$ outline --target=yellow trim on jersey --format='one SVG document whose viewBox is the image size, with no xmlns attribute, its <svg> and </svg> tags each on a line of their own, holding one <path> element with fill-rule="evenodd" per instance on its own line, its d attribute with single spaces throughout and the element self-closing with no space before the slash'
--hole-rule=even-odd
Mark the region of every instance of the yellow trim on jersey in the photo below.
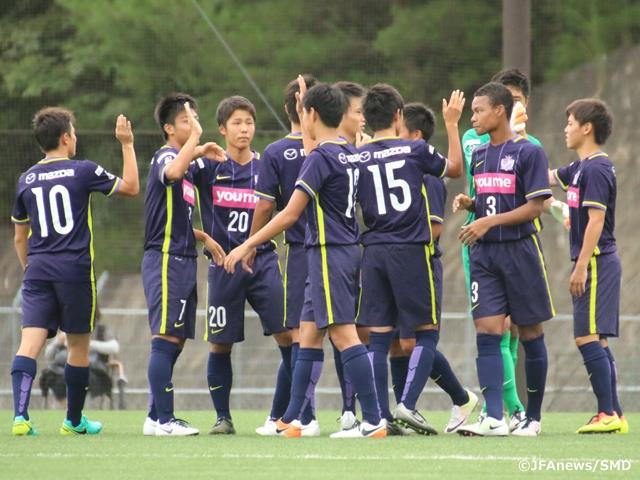
<svg viewBox="0 0 640 480">
<path fill-rule="evenodd" d="M 438 216 L 434 214 L 431 214 L 430 218 L 432 222 L 433 221 L 435 220 L 436 222 L 443 223 L 444 221 L 444 219 L 443 218 Z"/>
<path fill-rule="evenodd" d="M 582 202 L 583 206 L 589 206 L 598 207 L 606 211 L 607 210 L 607 206 L 599 202 L 585 200 Z"/>
<path fill-rule="evenodd" d="M 167 219 L 165 227 L 165 235 L 162 250 L 163 255 L 161 276 L 162 292 L 161 323 L 159 334 L 166 334 L 166 329 L 168 313 L 168 273 L 169 253 L 171 236 L 173 209 L 173 193 L 171 185 L 166 187 L 167 209 Z"/>
<path fill-rule="evenodd" d="M 321 255 L 322 275 L 328 319 L 328 325 L 332 325 L 334 322 L 330 289 L 330 288 L 327 253 L 326 246 L 326 236 L 324 222 L 324 214 L 320 204 L 320 198 L 316 197 L 316 206 L 319 240 Z"/>
<path fill-rule="evenodd" d="M 594 256 L 596 256 L 600 255 L 601 252 L 598 246 L 596 246 L 594 250 Z"/>
<path fill-rule="evenodd" d="M 209 323 L 209 310 L 208 299 L 207 297 L 207 304 L 206 302 L 205 313 L 205 323 L 204 321 L 205 329 L 203 339 L 204 341 L 208 341 Z M 207 296 L 208 297 L 209 287 L 209 279 L 208 270 L 207 273 L 207 283 L 206 281 L 207 289 Z"/>
<path fill-rule="evenodd" d="M 107 194 L 107 197 L 110 197 L 117 189 L 121 181 L 121 179 L 117 177 L 112 188 Z"/>
<path fill-rule="evenodd" d="M 556 169 L 552 172 L 554 172 L 554 176 L 563 190 L 566 191 L 568 190 L 569 186 L 569 185 L 564 183 L 560 178 L 558 173 L 558 169 Z"/>
<path fill-rule="evenodd" d="M 289 244 L 286 244 L 284 266 L 283 282 L 284 300 L 284 305 L 283 326 L 287 327 L 286 326 L 287 316 L 287 288 L 288 270 L 289 256 L 290 248 Z"/>
<path fill-rule="evenodd" d="M 12 216 L 11 217 L 11 221 L 15 223 L 28 223 L 30 222 L 30 218 L 28 217 L 25 219 L 18 219 Z"/>
<path fill-rule="evenodd" d="M 597 284 L 598 280 L 597 273 L 597 259 L 593 256 L 590 261 L 591 271 L 591 279 L 589 305 L 589 333 L 593 335 L 597 333 L 596 320 L 596 311 L 597 289 Z"/>
<path fill-rule="evenodd" d="M 607 154 L 603 152 L 600 152 L 586 158 L 585 160 L 590 160 L 594 158 L 600 157 L 604 157 L 608 158 L 608 154 Z"/>
<path fill-rule="evenodd" d="M 432 320 L 432 324 L 436 325 L 438 324 L 436 306 L 436 300 L 434 280 L 431 262 L 431 245 L 425 245 L 425 256 L 427 264 L 429 282 L 431 301 Z"/>
<path fill-rule="evenodd" d="M 517 143 L 522 140 L 526 140 L 524 139 L 526 138 L 520 135 L 519 135 L 511 141 L 513 141 L 513 143 Z"/>
<path fill-rule="evenodd" d="M 300 179 L 295 183 L 304 185 L 304 187 L 310 191 L 315 198 L 317 196 L 317 194 L 304 180 Z"/>
<path fill-rule="evenodd" d="M 285 138 L 290 139 L 298 140 L 302 140 L 304 136 L 300 135 L 288 134 L 290 135 L 286 135 Z"/>
<path fill-rule="evenodd" d="M 327 140 L 322 142 L 317 146 L 321 146 L 325 144 L 329 144 L 344 145 L 348 143 L 346 140 Z"/>
<path fill-rule="evenodd" d="M 421 192 L 423 196 L 425 201 L 426 211 L 427 225 L 428 223 L 429 233 L 430 239 L 429 246 L 433 245 L 434 243 L 431 225 L 430 219 L 431 217 L 429 204 L 428 197 L 425 184 L 423 182 L 422 185 Z"/>
<path fill-rule="evenodd" d="M 539 216 L 538 218 L 537 216 L 533 221 L 535 229 L 536 228 L 537 233 L 541 232 L 542 228 L 542 227 Z"/>
<path fill-rule="evenodd" d="M 87 217 L 87 221 L 90 237 L 89 247 L 90 257 L 90 278 L 92 297 L 92 306 L 90 318 L 90 331 L 93 331 L 95 319 L 97 302 L 97 298 L 96 281 L 94 265 L 94 256 L 93 229 L 93 224 L 91 202 L 91 194 L 89 194 Z"/>
<path fill-rule="evenodd" d="M 362 295 L 363 289 L 361 285 L 359 287 L 358 297 L 356 314 L 355 319 L 355 323 L 358 323 L 359 318 L 360 310 L 362 299 Z"/>
<path fill-rule="evenodd" d="M 254 189 L 254 194 L 261 197 L 267 197 L 264 199 L 271 200 L 275 200 L 276 197 Z"/>
<path fill-rule="evenodd" d="M 70 159 L 67 157 L 55 157 L 53 158 L 45 158 L 37 163 L 40 164 L 46 164 L 55 162 L 59 161 L 68 160 Z"/>
<path fill-rule="evenodd" d="M 532 233 L 531 238 L 533 239 L 541 264 L 545 281 L 549 301 L 551 308 L 552 316 L 556 316 L 556 311 L 553 303 L 545 264 L 544 257 L 542 252 L 536 235 Z"/>
<path fill-rule="evenodd" d="M 525 198 L 529 199 L 529 197 L 545 192 L 550 194 L 552 193 L 551 189 L 541 189 L 525 194 Z"/>
</svg>

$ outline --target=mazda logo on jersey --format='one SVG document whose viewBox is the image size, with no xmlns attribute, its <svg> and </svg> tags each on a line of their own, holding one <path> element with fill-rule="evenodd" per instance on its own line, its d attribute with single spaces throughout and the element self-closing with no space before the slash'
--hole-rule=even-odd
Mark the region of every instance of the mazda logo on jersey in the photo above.
<svg viewBox="0 0 640 480">
<path fill-rule="evenodd" d="M 29 184 L 33 183 L 35 181 L 36 177 L 35 173 L 30 173 L 26 176 L 25 181 L 28 185 Z"/>
<path fill-rule="evenodd" d="M 360 153 L 360 161 L 361 163 L 365 163 L 369 161 L 371 158 L 371 154 L 369 151 L 365 151 Z"/>
<path fill-rule="evenodd" d="M 291 148 L 284 151 L 284 158 L 287 160 L 293 160 L 297 158 L 298 157 L 298 153 L 296 149 L 292 148 Z"/>
</svg>

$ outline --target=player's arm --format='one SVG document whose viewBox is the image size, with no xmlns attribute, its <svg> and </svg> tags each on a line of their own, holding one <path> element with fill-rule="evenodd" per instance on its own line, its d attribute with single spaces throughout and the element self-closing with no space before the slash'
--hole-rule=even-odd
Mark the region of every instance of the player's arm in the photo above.
<svg viewBox="0 0 640 480">
<path fill-rule="evenodd" d="M 307 156 L 317 147 L 317 143 L 311 136 L 306 122 L 304 116 L 303 98 L 306 93 L 307 89 L 305 81 L 302 75 L 298 75 L 297 80 L 299 88 L 299 92 L 296 92 L 296 110 L 299 116 L 303 139 L 303 147 Z"/>
<path fill-rule="evenodd" d="M 217 162 L 225 162 L 227 159 L 227 157 L 224 149 L 215 142 L 208 142 L 201 145 L 196 146 L 194 150 L 192 160 L 195 160 L 199 158 L 206 158 L 209 160 Z"/>
<path fill-rule="evenodd" d="M 249 253 L 254 248 L 270 240 L 293 225 L 300 217 L 304 211 L 309 201 L 309 196 L 300 189 L 296 189 L 287 204 L 287 206 L 274 217 L 262 228 L 250 237 L 242 244 L 231 251 L 227 256 L 224 263 L 225 269 L 230 273 L 235 272 L 235 265 Z"/>
<path fill-rule="evenodd" d="M 274 206 L 274 202 L 263 198 L 259 198 L 254 211 L 249 237 L 253 235 L 265 226 L 271 218 Z M 254 247 L 243 260 L 243 269 L 250 272 L 254 261 L 257 250 Z"/>
<path fill-rule="evenodd" d="M 469 245 L 474 243 L 483 236 L 484 236 L 489 229 L 499 226 L 510 226 L 519 225 L 531 221 L 540 216 L 543 210 L 544 197 L 538 196 L 529 200 L 523 205 L 511 211 L 499 214 L 482 217 L 476 220 L 470 224 L 462 227 L 458 237 L 464 244 Z"/>
<path fill-rule="evenodd" d="M 465 194 L 457 194 L 453 201 L 452 206 L 453 213 L 464 210 L 471 212 L 475 212 L 475 198 L 471 198 L 471 197 Z"/>
<path fill-rule="evenodd" d="M 589 219 L 585 231 L 582 247 L 574 269 L 570 277 L 570 291 L 572 295 L 578 297 L 584 295 L 587 276 L 587 269 L 596 247 L 601 236 L 605 221 L 606 210 L 599 208 L 588 208 L 588 215 Z"/>
<path fill-rule="evenodd" d="M 225 253 L 223 249 L 216 241 L 203 231 L 198 229 L 193 229 L 193 232 L 196 239 L 204 244 L 205 249 L 210 252 L 214 260 L 217 265 L 221 266 L 223 262 L 225 257 Z"/>
<path fill-rule="evenodd" d="M 120 183 L 117 188 L 117 194 L 121 196 L 134 197 L 138 195 L 140 189 L 137 162 L 134 146 L 134 137 L 130 121 L 122 114 L 117 117 L 115 135 L 118 140 L 121 144 L 123 161 L 123 171 Z"/>
<path fill-rule="evenodd" d="M 30 228 L 30 224 L 15 224 L 14 240 L 14 244 L 15 250 L 23 270 L 26 269 L 27 264 L 28 250 L 28 237 Z"/>
<path fill-rule="evenodd" d="M 461 176 L 463 172 L 463 154 L 458 127 L 458 123 L 461 116 L 465 101 L 464 94 L 461 90 L 454 90 L 451 95 L 449 102 L 443 99 L 442 104 L 442 109 L 448 140 L 448 160 L 446 176 L 453 178 L 457 178 Z"/>
<path fill-rule="evenodd" d="M 191 125 L 191 132 L 187 142 L 183 145 L 175 159 L 164 168 L 164 175 L 168 183 L 174 182 L 182 178 L 190 163 L 194 157 L 194 153 L 202 133 L 202 127 L 190 108 L 189 102 L 185 102 L 184 107 Z"/>
</svg>

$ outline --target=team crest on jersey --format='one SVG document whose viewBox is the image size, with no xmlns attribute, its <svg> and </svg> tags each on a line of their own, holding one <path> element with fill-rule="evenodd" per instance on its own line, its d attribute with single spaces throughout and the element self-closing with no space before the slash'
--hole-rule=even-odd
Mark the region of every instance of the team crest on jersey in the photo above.
<svg viewBox="0 0 640 480">
<path fill-rule="evenodd" d="M 30 184 L 34 182 L 36 178 L 36 177 L 35 173 L 29 173 L 25 178 L 25 182 L 28 184 Z"/>
<path fill-rule="evenodd" d="M 508 171 L 512 171 L 514 167 L 515 161 L 515 160 L 511 155 L 507 155 L 501 159 L 500 162 L 500 169 L 503 170 Z"/>
</svg>

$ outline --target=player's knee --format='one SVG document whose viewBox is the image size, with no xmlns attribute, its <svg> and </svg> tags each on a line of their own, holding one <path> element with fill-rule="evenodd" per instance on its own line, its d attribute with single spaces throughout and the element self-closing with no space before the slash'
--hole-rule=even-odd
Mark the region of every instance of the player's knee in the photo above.
<svg viewBox="0 0 640 480">
<path fill-rule="evenodd" d="M 329 334 L 332 341 L 338 350 L 342 352 L 346 349 L 358 344 L 361 344 L 355 325 L 334 325 L 329 328 Z"/>
<path fill-rule="evenodd" d="M 290 332 L 288 331 L 287 331 L 279 333 L 273 334 L 274 339 L 278 345 L 278 346 L 283 347 L 290 347 L 293 342 L 292 336 Z"/>
<path fill-rule="evenodd" d="M 232 350 L 233 344 L 211 343 L 209 345 L 210 352 L 223 354 L 230 353 Z"/>
<path fill-rule="evenodd" d="M 412 353 L 415 346 L 415 339 L 400 339 L 400 346 L 402 351 L 405 356 L 410 356 Z"/>
<path fill-rule="evenodd" d="M 536 324 L 534 325 L 522 326 L 518 327 L 519 335 L 521 341 L 528 341 L 533 340 L 537 338 L 543 334 L 543 328 L 542 324 Z"/>
</svg>

